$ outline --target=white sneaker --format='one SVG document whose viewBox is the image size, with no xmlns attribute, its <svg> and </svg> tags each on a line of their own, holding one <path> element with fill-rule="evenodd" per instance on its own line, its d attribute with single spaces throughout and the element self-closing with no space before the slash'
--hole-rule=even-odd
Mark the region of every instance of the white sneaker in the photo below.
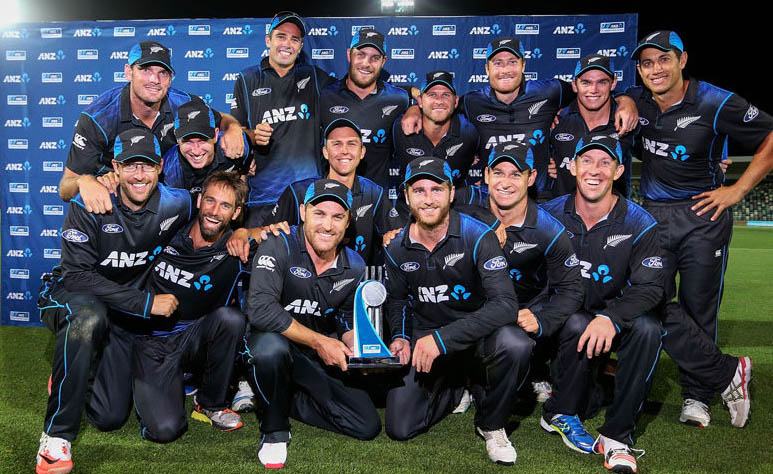
<svg viewBox="0 0 773 474">
<path fill-rule="evenodd" d="M 40 438 L 36 461 L 36 474 L 65 474 L 71 472 L 73 465 L 71 455 L 71 443 L 63 438 L 51 437 L 44 433 L 42 433 Z"/>
<path fill-rule="evenodd" d="M 473 401 L 473 397 L 466 388 L 463 393 L 459 403 L 456 407 L 452 412 L 454 414 L 462 414 L 466 412 L 470 407 Z"/>
<path fill-rule="evenodd" d="M 483 431 L 480 427 L 476 427 L 477 432 L 486 442 L 486 448 L 489 459 L 497 464 L 506 465 L 512 465 L 516 462 L 517 456 L 516 450 L 508 438 L 505 429 L 501 428 L 497 430 L 489 431 Z"/>
<path fill-rule="evenodd" d="M 231 410 L 238 413 L 245 413 L 253 410 L 254 406 L 254 394 L 248 382 L 243 380 L 238 382 L 238 389 L 235 395 L 232 403 Z"/>
<path fill-rule="evenodd" d="M 708 405 L 700 401 L 688 398 L 684 400 L 681 414 L 679 420 L 683 423 L 704 428 L 709 426 L 711 417 Z"/>
<path fill-rule="evenodd" d="M 723 402 L 727 407 L 730 413 L 731 419 L 731 424 L 736 427 L 743 428 L 747 423 L 750 411 L 751 400 L 750 399 L 749 386 L 752 376 L 752 360 L 748 357 L 740 357 L 736 371 L 732 380 L 722 393 L 721 395 Z"/>
<path fill-rule="evenodd" d="M 552 396 L 552 387 L 550 383 L 546 381 L 539 381 L 537 382 L 532 382 L 533 390 L 539 403 L 543 403 Z"/>
<path fill-rule="evenodd" d="M 622 473 L 631 474 L 637 472 L 637 464 L 636 459 L 645 454 L 644 450 L 635 450 L 625 444 L 604 436 L 600 434 L 594 443 L 593 450 L 595 453 L 604 455 L 604 467 L 616 473 Z M 634 457 L 635 452 L 638 456 Z"/>
<path fill-rule="evenodd" d="M 270 469 L 279 469 L 284 467 L 287 459 L 287 446 L 289 442 L 290 436 L 289 432 L 284 432 L 280 433 L 272 433 L 262 437 L 258 453 L 258 458 L 265 468 Z M 273 434 L 275 438 L 277 434 L 279 439 L 287 438 L 287 441 L 273 440 L 269 439 Z"/>
</svg>

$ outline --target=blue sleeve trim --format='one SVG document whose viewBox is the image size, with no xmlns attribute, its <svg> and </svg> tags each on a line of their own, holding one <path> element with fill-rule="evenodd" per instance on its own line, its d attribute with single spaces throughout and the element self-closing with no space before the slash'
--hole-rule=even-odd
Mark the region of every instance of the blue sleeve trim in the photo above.
<svg viewBox="0 0 773 474">
<path fill-rule="evenodd" d="M 143 318 L 147 318 L 148 304 L 149 306 L 151 294 L 149 292 L 146 298 L 145 308 L 144 308 L 142 316 Z"/>
<path fill-rule="evenodd" d="M 642 231 L 634 240 L 632 245 L 635 245 L 637 242 L 646 232 L 657 224 L 657 222 L 654 222 L 651 224 Z"/>
<path fill-rule="evenodd" d="M 565 230 L 565 226 L 562 226 L 561 230 L 557 233 L 556 234 L 546 249 L 544 253 L 546 257 L 548 253 L 554 244 L 561 234 Z"/>
<path fill-rule="evenodd" d="M 538 338 L 542 336 L 543 331 L 542 326 L 539 320 L 539 319 L 535 314 L 535 320 L 537 321 L 539 328 L 539 330 L 536 337 Z"/>
<path fill-rule="evenodd" d="M 729 93 L 725 99 L 722 102 L 716 112 L 713 123 L 713 128 L 715 135 L 718 134 L 716 127 L 718 117 L 721 110 L 725 104 L 733 94 L 734 93 Z"/>
<path fill-rule="evenodd" d="M 109 140 L 105 131 L 102 126 L 98 123 L 94 117 L 88 113 L 84 111 L 82 114 L 88 116 L 92 121 L 99 129 L 102 132 L 106 142 L 105 146 L 109 145 Z"/>
<path fill-rule="evenodd" d="M 295 211 L 294 213 L 297 217 L 296 221 L 293 225 L 300 225 L 301 223 L 299 206 L 300 204 L 294 188 L 291 184 L 289 187 L 291 191 L 291 193 L 295 201 Z"/>
<path fill-rule="evenodd" d="M 434 332 L 437 337 L 438 340 L 441 344 L 442 349 L 444 354 L 447 354 L 447 350 L 445 345 L 438 331 L 436 329 Z"/>
<path fill-rule="evenodd" d="M 244 78 L 244 73 L 240 74 L 240 78 L 244 87 L 243 86 L 244 93 L 243 102 L 246 106 L 247 118 L 247 122 L 250 129 L 255 129 L 251 122 L 251 117 L 249 100 L 248 89 L 246 85 L 246 82 Z"/>
<path fill-rule="evenodd" d="M 279 233 L 282 237 L 286 246 L 288 257 L 291 253 L 289 247 L 289 243 L 286 236 L 285 236 L 284 232 L 282 232 L 280 231 Z"/>
<path fill-rule="evenodd" d="M 385 255 L 387 255 L 394 266 L 399 268 L 399 266 L 391 255 L 388 251 L 386 247 L 384 247 L 384 251 Z"/>
</svg>

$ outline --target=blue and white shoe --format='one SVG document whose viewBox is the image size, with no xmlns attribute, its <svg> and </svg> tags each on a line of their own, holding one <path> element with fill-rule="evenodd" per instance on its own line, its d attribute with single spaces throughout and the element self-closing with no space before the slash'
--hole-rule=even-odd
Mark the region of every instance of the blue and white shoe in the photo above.
<svg viewBox="0 0 773 474">
<path fill-rule="evenodd" d="M 577 415 L 573 416 L 558 414 L 553 417 L 548 424 L 544 417 L 540 417 L 540 426 L 546 431 L 550 433 L 556 433 L 560 435 L 565 445 L 571 449 L 584 454 L 591 454 L 593 451 L 594 438 L 587 432 Z"/>
</svg>

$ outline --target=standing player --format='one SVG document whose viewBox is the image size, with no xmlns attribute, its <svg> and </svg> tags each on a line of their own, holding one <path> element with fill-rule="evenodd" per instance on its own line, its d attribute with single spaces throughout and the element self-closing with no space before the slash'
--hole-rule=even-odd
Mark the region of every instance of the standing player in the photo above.
<svg viewBox="0 0 773 474">
<path fill-rule="evenodd" d="M 537 175 L 533 191 L 539 201 L 551 198 L 547 183 L 547 171 L 549 160 L 549 131 L 558 110 L 568 105 L 575 96 L 570 84 L 557 79 L 525 81 L 525 63 L 523 47 L 517 38 L 502 37 L 493 41 L 488 45 L 485 69 L 489 79 L 489 86 L 465 94 L 461 101 L 462 111 L 478 130 L 480 137 L 477 157 L 487 157 L 492 146 L 501 141 L 518 141 L 530 145 L 533 150 Z M 615 126 L 621 134 L 631 131 L 636 125 L 638 116 L 631 100 L 623 96 L 616 99 L 620 106 L 615 115 Z M 418 111 L 405 115 L 402 126 L 406 134 L 414 132 L 418 125 Z"/>
<path fill-rule="evenodd" d="M 681 38 L 673 31 L 656 31 L 643 38 L 632 54 L 644 86 L 634 88 L 628 92 L 637 102 L 642 118 L 640 156 L 643 162 L 641 188 L 645 206 L 658 220 L 666 279 L 665 301 L 669 302 L 677 295 L 675 277 L 679 272 L 678 308 L 674 302 L 666 307 L 666 312 L 679 312 L 691 319 L 716 343 L 717 339 L 717 323 L 733 222 L 730 207 L 743 198 L 773 167 L 773 118 L 737 95 L 696 79 L 684 79 L 682 72 L 688 59 Z M 748 386 L 751 376 L 751 359 L 730 359 L 716 368 L 712 380 L 733 381 L 721 395 L 730 410 L 732 425 L 742 427 L 746 423 L 750 405 Z M 685 398 L 680 421 L 707 427 L 710 421 L 709 400 L 718 392 L 702 385 L 683 372 L 681 379 Z M 737 182 L 727 187 L 719 164 L 727 155 L 728 137 L 755 151 L 752 161 Z M 685 339 L 681 344 L 691 346 L 691 341 Z"/>
<path fill-rule="evenodd" d="M 295 13 L 283 10 L 274 16 L 264 41 L 269 50 L 269 56 L 256 65 L 242 71 L 234 83 L 234 101 L 230 111 L 245 129 L 254 147 L 252 153 L 256 168 L 255 175 L 247 179 L 250 190 L 247 203 L 246 227 L 256 227 L 262 225 L 286 185 L 293 182 L 320 174 L 320 160 L 319 156 L 320 130 L 319 91 L 334 80 L 320 69 L 298 60 L 306 30 L 303 20 Z"/>
<path fill-rule="evenodd" d="M 249 145 L 245 134 L 241 134 L 244 144 L 244 152 L 241 156 L 231 159 L 226 156 L 222 142 L 223 135 L 216 126 L 213 110 L 202 102 L 191 101 L 178 108 L 175 124 L 175 136 L 178 142 L 164 154 L 163 181 L 167 186 L 186 189 L 193 194 L 201 193 L 203 181 L 215 171 L 237 171 L 242 175 L 247 173 L 250 163 Z"/>
<path fill-rule="evenodd" d="M 550 133 L 550 162 L 552 193 L 553 197 L 573 193 L 576 187 L 576 178 L 571 174 L 570 164 L 574 157 L 577 143 L 581 137 L 591 134 L 596 135 L 605 134 L 618 139 L 623 151 L 623 161 L 624 171 L 622 177 L 614 182 L 614 189 L 624 196 L 629 197 L 631 192 L 632 150 L 634 133 L 629 133 L 620 138 L 615 128 L 614 116 L 618 107 L 616 102 L 612 99 L 612 93 L 617 83 L 612 60 L 608 57 L 597 54 L 591 54 L 582 58 L 577 62 L 571 87 L 576 94 L 576 99 L 560 112 L 558 118 L 559 122 Z"/>
<path fill-rule="evenodd" d="M 266 404 L 260 426 L 262 437 L 258 455 L 262 464 L 269 468 L 283 468 L 287 455 L 287 445 L 290 439 L 290 416 L 310 425 L 363 440 L 373 439 L 381 430 L 380 418 L 366 391 L 360 388 L 356 377 L 345 372 L 353 343 L 352 318 L 355 291 L 364 274 L 365 264 L 356 252 L 341 245 L 345 230 L 351 219 L 352 194 L 347 187 L 335 180 L 321 179 L 309 186 L 299 210 L 304 224 L 291 227 L 289 234 L 270 235 L 259 247 L 253 262 L 247 313 L 252 328 L 246 345 L 250 362 L 250 380 L 261 393 Z"/>
<path fill-rule="evenodd" d="M 186 431 L 187 425 L 183 396 L 183 369 L 201 368 L 202 374 L 192 417 L 206 422 L 223 431 L 235 430 L 243 426 L 239 415 L 226 408 L 226 397 L 238 344 L 243 340 L 246 321 L 239 309 L 228 305 L 235 296 L 238 279 L 242 273 L 248 273 L 238 258 L 229 256 L 226 244 L 231 233 L 229 224 L 237 218 L 242 209 L 247 190 L 239 174 L 217 171 L 208 177 L 198 198 L 198 216 L 179 231 L 165 248 L 153 265 L 149 287 L 152 292 L 174 294 L 179 302 L 178 309 L 167 318 L 152 320 L 153 333 L 135 340 L 132 364 L 134 380 L 134 400 L 144 439 L 164 443 L 174 441 Z"/>
<path fill-rule="evenodd" d="M 387 246 L 387 301 L 385 309 L 392 337 L 390 349 L 405 364 L 411 363 L 400 383 L 387 393 L 385 426 L 389 438 L 405 441 L 427 431 L 452 411 L 461 398 L 469 367 L 483 388 L 475 418 L 476 432 L 486 440 L 486 450 L 491 461 L 511 466 L 516 460 L 516 452 L 504 429 L 518 388 L 528 373 L 529 359 L 534 343 L 522 329 L 513 323 L 518 310 L 517 302 L 498 240 L 490 228 L 479 221 L 450 209 L 454 192 L 450 167 L 440 159 L 418 158 L 409 164 L 406 171 L 405 196 L 414 218 Z"/>
<path fill-rule="evenodd" d="M 144 291 L 145 271 L 180 227 L 189 220 L 192 210 L 188 192 L 164 187 L 157 183 L 161 168 L 160 146 L 148 130 L 134 129 L 122 132 L 115 140 L 112 165 L 120 182 L 115 195 L 111 194 L 113 213 L 97 214 L 88 212 L 79 196 L 72 199 L 62 227 L 62 261 L 45 285 L 38 301 L 43 322 L 56 336 L 49 399 L 37 459 L 36 473 L 67 473 L 72 469 L 71 443 L 76 438 L 84 405 L 90 422 L 102 431 L 118 429 L 127 419 L 132 403 L 130 368 L 133 333 L 144 331 L 146 321 L 151 315 L 168 316 L 177 308 L 178 300 L 174 295 Z"/>
<path fill-rule="evenodd" d="M 357 169 L 358 174 L 371 180 L 384 188 L 388 185 L 388 166 L 392 156 L 392 126 L 396 118 L 405 111 L 410 104 L 410 95 L 404 90 L 386 83 L 381 76 L 383 67 L 386 61 L 386 49 L 384 35 L 374 29 L 362 29 L 353 36 L 347 55 L 349 70 L 346 76 L 322 90 L 320 98 L 322 124 L 327 124 L 340 117 L 348 118 L 361 127 L 363 134 L 363 142 L 367 151 L 365 158 Z"/>
<path fill-rule="evenodd" d="M 622 150 L 618 141 L 606 135 L 582 137 L 570 169 L 577 179 L 576 192 L 545 203 L 543 207 L 567 227 L 585 283 L 585 298 L 582 310 L 576 315 L 587 320 L 587 326 L 580 337 L 576 350 L 585 353 L 589 359 L 614 350 L 619 360 L 615 380 L 614 401 L 607 410 L 604 424 L 594 445 L 594 451 L 605 455 L 605 467 L 619 473 L 636 473 L 637 467 L 633 452 L 635 423 L 652 380 L 652 375 L 660 353 L 663 330 L 658 320 L 650 313 L 662 299 L 663 266 L 655 219 L 643 209 L 613 190 L 613 181 L 623 175 Z M 561 394 L 577 405 L 587 389 L 577 385 L 575 390 Z M 557 431 L 557 426 L 547 424 L 544 415 L 540 424 L 549 432 Z M 549 400 L 545 408 L 546 415 L 553 405 Z"/>
<path fill-rule="evenodd" d="M 178 107 L 189 101 L 202 102 L 198 97 L 170 87 L 174 73 L 171 63 L 171 51 L 155 41 L 146 41 L 134 45 L 130 51 L 128 62 L 124 67 L 124 72 L 129 84 L 113 88 L 102 94 L 81 114 L 77 122 L 64 173 L 60 182 L 60 197 L 66 202 L 79 193 L 87 211 L 98 213 L 110 212 L 112 208 L 110 193 L 114 193 L 117 185 L 117 179 L 111 167 L 115 139 L 121 132 L 132 129 L 142 129 L 153 133 L 160 144 L 162 154 L 176 143 L 172 131 Z M 243 153 L 239 127 L 232 117 L 215 113 L 215 120 L 226 133 L 226 138 L 231 146 L 225 147 L 227 157 L 238 157 Z"/>
</svg>

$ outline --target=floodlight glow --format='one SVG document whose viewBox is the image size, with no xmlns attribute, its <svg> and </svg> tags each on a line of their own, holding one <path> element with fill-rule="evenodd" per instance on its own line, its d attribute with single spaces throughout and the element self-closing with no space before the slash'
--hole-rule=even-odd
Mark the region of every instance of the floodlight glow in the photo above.
<svg viewBox="0 0 773 474">
<path fill-rule="evenodd" d="M 21 21 L 21 9 L 19 4 L 19 0 L 0 0 L 0 9 L 3 13 L 0 16 L 0 25 L 6 25 L 19 22 Z"/>
</svg>

